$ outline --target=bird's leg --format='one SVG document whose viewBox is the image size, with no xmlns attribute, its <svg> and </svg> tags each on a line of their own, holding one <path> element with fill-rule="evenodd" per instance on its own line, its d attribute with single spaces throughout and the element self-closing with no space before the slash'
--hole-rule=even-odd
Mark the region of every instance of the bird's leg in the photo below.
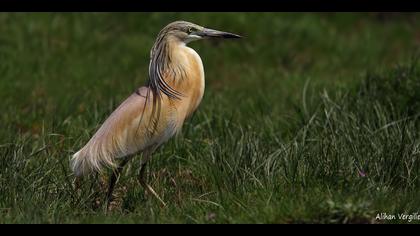
<svg viewBox="0 0 420 236">
<path fill-rule="evenodd" d="M 166 204 L 153 189 L 151 186 L 146 183 L 144 173 L 145 175 L 145 168 L 147 164 L 147 163 L 151 156 L 151 152 L 149 151 L 145 151 L 144 154 L 144 156 L 141 162 L 140 170 L 139 175 L 139 181 L 141 185 L 145 190 L 151 194 L 156 198 L 157 198 L 164 208 L 165 206 L 166 208 Z"/>
<path fill-rule="evenodd" d="M 125 158 L 123 160 L 118 166 L 115 170 L 113 170 L 111 177 L 109 181 L 109 186 L 107 194 L 107 197 L 106 210 L 108 210 L 111 202 L 112 200 L 112 195 L 116 182 L 117 182 L 124 167 L 128 162 L 131 158 L 129 157 Z"/>
</svg>

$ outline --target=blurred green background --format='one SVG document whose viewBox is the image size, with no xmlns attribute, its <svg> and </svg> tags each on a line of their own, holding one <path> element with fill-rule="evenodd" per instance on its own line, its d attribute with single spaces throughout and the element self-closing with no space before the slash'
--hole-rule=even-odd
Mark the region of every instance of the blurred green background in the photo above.
<svg viewBox="0 0 420 236">
<path fill-rule="evenodd" d="M 418 187 L 417 120 L 377 140 L 356 138 L 364 132 L 347 136 L 339 132 L 369 129 L 371 124 L 379 129 L 409 116 L 406 109 L 417 101 L 415 62 L 420 43 L 420 15 L 415 13 L 0 13 L 0 96 L 2 111 L 0 115 L 0 153 L 2 158 L 0 177 L 0 222 L 219 222 L 224 223 L 247 222 L 346 222 L 353 221 L 369 222 L 380 209 L 392 211 L 418 210 Z M 115 107 L 146 81 L 150 50 L 159 31 L 167 24 L 176 20 L 187 20 L 206 27 L 241 34 L 244 39 L 228 41 L 200 41 L 189 44 L 202 58 L 206 76 L 206 92 L 197 114 L 185 125 L 183 134 L 171 141 L 156 154 L 150 169 L 151 179 L 172 207 L 160 210 L 157 202 L 143 196 L 143 190 L 134 181 L 136 164 L 127 171 L 120 185 L 127 188 L 120 207 L 112 216 L 105 217 L 101 211 L 89 204 L 100 196 L 94 188 L 88 188 L 74 196 L 68 158 L 84 144 Z M 337 116 L 335 121 L 349 122 L 329 127 L 337 146 L 312 141 L 325 139 L 323 131 L 310 127 L 316 113 L 321 121 L 330 120 L 329 112 L 335 109 L 331 104 L 343 108 L 359 102 L 360 106 L 349 109 L 347 118 Z M 385 82 L 403 77 L 405 72 L 414 84 L 396 85 L 407 90 L 394 90 L 394 84 Z M 357 173 L 363 165 L 372 171 L 372 179 L 359 181 Z M 403 148 L 379 148 L 394 138 L 399 141 Z M 380 77 L 374 90 L 365 84 L 373 77 Z M 380 156 L 386 152 L 393 161 L 383 161 Z M 86 186 L 97 181 L 92 178 L 86 180 Z M 176 179 L 177 187 L 171 185 L 170 178 Z M 363 97 L 363 91 L 377 97 Z M 408 139 L 398 139 L 409 131 Z M 354 142 L 354 148 L 341 147 Z M 375 195 L 371 191 L 377 188 L 381 194 Z M 387 179 L 397 176 L 402 182 Z M 359 115 L 366 123 L 358 123 Z M 303 157 L 296 150 L 307 152 Z M 386 96 L 394 94 L 389 103 Z M 369 113 L 382 114 L 364 117 Z M 404 152 L 408 159 L 400 159 Z M 399 187 L 409 188 L 401 192 Z M 403 146 L 411 141 L 412 146 Z M 397 145 L 397 141 L 388 144 Z"/>
<path fill-rule="evenodd" d="M 112 106 L 126 97 L 137 87 L 143 85 L 147 77 L 148 62 L 150 49 L 159 30 L 171 21 L 182 19 L 212 28 L 235 32 L 244 36 L 242 41 L 195 42 L 190 44 L 201 56 L 205 67 L 207 91 L 203 105 L 215 96 L 223 96 L 224 105 L 234 104 L 241 107 L 245 117 L 254 115 L 253 109 L 246 109 L 250 106 L 257 106 L 254 94 L 264 94 L 267 99 L 257 98 L 258 102 L 276 102 L 267 115 L 287 116 L 290 103 L 301 97 L 303 84 L 310 78 L 311 85 L 334 90 L 352 85 L 368 71 L 382 70 L 404 62 L 415 52 L 420 42 L 418 14 L 366 13 L 327 13 L 323 14 L 307 13 L 73 13 L 17 13 L 13 14 L 0 14 L 0 53 L 1 67 L 0 98 L 3 102 L 2 124 L 9 128 L 14 127 L 13 134 L 17 131 L 25 132 L 31 129 L 38 133 L 43 122 L 51 122 L 53 117 L 59 120 L 76 117 L 95 104 L 100 107 Z M 23 122 L 18 122 L 22 116 Z"/>
</svg>

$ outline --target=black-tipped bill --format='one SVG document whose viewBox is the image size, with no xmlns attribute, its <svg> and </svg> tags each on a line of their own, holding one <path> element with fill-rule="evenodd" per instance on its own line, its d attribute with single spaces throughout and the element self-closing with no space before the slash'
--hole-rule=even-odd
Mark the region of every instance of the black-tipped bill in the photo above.
<svg viewBox="0 0 420 236">
<path fill-rule="evenodd" d="M 196 32 L 195 33 L 195 34 L 204 38 L 241 38 L 241 36 L 231 33 L 216 30 L 210 29 L 206 29 L 206 28 L 200 31 Z"/>
</svg>

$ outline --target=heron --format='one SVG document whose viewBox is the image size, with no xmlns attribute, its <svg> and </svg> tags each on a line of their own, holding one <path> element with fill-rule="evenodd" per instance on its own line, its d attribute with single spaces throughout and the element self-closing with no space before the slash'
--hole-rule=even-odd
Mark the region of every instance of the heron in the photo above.
<svg viewBox="0 0 420 236">
<path fill-rule="evenodd" d="M 195 50 L 186 45 L 191 42 L 202 39 L 217 38 L 242 38 L 239 35 L 207 28 L 185 21 L 176 21 L 167 25 L 160 31 L 150 52 L 150 59 L 148 75 L 146 85 L 137 89 L 113 111 L 87 143 L 73 155 L 70 161 L 70 166 L 75 176 L 79 178 L 90 173 L 101 173 L 106 169 L 112 169 L 107 194 L 107 209 L 112 199 L 112 194 L 115 186 L 125 165 L 135 156 L 141 154 L 140 165 L 138 180 L 141 186 L 158 200 L 164 207 L 166 204 L 145 180 L 145 168 L 154 151 L 176 134 L 180 132 L 184 122 L 196 111 L 204 95 L 205 83 L 205 78 L 202 60 Z"/>
</svg>

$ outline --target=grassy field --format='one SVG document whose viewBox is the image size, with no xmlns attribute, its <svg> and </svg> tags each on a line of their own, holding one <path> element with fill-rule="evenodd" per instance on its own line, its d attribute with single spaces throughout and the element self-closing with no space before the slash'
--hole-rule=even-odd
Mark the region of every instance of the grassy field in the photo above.
<svg viewBox="0 0 420 236">
<path fill-rule="evenodd" d="M 404 220 L 386 221 L 374 220 L 377 214 L 417 213 L 420 209 L 420 65 L 417 61 L 420 43 L 420 14 L 338 13 L 321 14 L 309 13 L 16 13 L 12 14 L 0 13 L 0 195 L 0 223 L 405 223 L 409 222 Z M 81 188 L 75 191 L 68 163 L 70 156 L 87 142 L 90 137 L 119 103 L 146 81 L 150 49 L 158 32 L 168 23 L 180 18 L 208 27 L 241 34 L 245 37 L 239 41 L 202 41 L 189 44 L 202 56 L 206 74 L 206 91 L 203 101 L 195 115 L 185 124 L 182 134 L 170 141 L 156 152 L 147 170 L 149 181 L 169 206 L 161 209 L 159 202 L 144 193 L 136 178 L 140 158 L 134 159 L 125 171 L 117 187 L 117 206 L 108 216 L 103 211 L 104 191 L 99 176 L 84 178 Z"/>
</svg>

